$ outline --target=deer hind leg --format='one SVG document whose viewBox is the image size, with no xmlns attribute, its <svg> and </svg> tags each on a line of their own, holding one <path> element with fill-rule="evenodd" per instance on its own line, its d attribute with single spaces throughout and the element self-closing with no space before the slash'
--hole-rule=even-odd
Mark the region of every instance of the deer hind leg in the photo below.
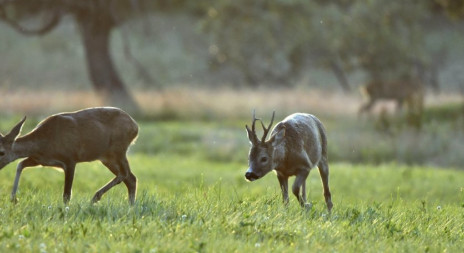
<svg viewBox="0 0 464 253">
<path fill-rule="evenodd" d="M 102 162 L 116 177 L 110 181 L 96 192 L 91 202 L 94 203 L 98 202 L 101 198 L 103 194 L 116 185 L 124 181 L 128 175 L 128 172 L 124 170 L 124 168 L 119 164 L 121 164 L 119 161 L 115 160 L 102 160 Z"/>
<path fill-rule="evenodd" d="M 308 210 L 310 210 L 312 208 L 312 204 L 311 203 L 307 203 L 306 200 L 307 200 L 306 195 L 306 180 L 304 180 L 302 186 L 302 198 L 304 202 L 304 207 Z"/>
<path fill-rule="evenodd" d="M 331 199 L 331 195 L 329 187 L 329 167 L 326 159 L 322 159 L 319 163 L 318 166 L 320 174 L 322 181 L 325 200 L 327 207 L 329 211 L 330 212 L 333 206 Z"/>
<path fill-rule="evenodd" d="M 306 179 L 309 174 L 309 170 L 304 170 L 297 174 L 296 178 L 292 187 L 292 191 L 293 193 L 297 198 L 299 202 L 302 207 L 305 207 L 306 202 L 305 183 Z M 302 192 L 300 191 L 303 190 Z"/>
<path fill-rule="evenodd" d="M 130 204 L 132 205 L 135 203 L 137 187 L 137 179 L 135 175 L 131 172 L 130 167 L 130 166 L 126 157 L 125 157 L 121 163 L 121 168 L 123 168 L 128 174 L 128 175 L 123 181 L 127 188 L 128 189 L 129 199 Z"/>
<path fill-rule="evenodd" d="M 17 203 L 16 193 L 19 185 L 19 182 L 20 176 L 24 168 L 29 167 L 31 167 L 39 165 L 34 159 L 30 158 L 26 158 L 26 159 L 18 163 L 16 171 L 16 175 L 15 178 L 14 183 L 11 194 L 10 199 L 12 202 Z"/>
</svg>

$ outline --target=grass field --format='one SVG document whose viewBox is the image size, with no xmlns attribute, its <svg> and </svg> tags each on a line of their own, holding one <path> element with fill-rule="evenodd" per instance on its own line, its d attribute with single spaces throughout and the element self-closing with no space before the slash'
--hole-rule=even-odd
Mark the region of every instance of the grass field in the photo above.
<svg viewBox="0 0 464 253">
<path fill-rule="evenodd" d="M 49 168 L 30 168 L 23 173 L 18 193 L 19 203 L 15 205 L 9 202 L 9 195 L 13 182 L 16 163 L 12 163 L 0 171 L 0 252 L 259 252 L 464 252 L 464 175 L 462 171 L 419 166 L 406 166 L 390 163 L 377 166 L 332 162 L 330 183 L 334 202 L 333 212 L 329 215 L 324 204 L 318 170 L 314 170 L 308 179 L 309 199 L 314 205 L 310 211 L 301 210 L 292 195 L 288 207 L 283 206 L 276 177 L 273 173 L 253 183 L 244 181 L 244 173 L 247 167 L 248 142 L 243 129 L 243 121 L 219 122 L 141 122 L 141 132 L 136 144 L 130 150 L 129 159 L 139 184 L 136 204 L 132 208 L 128 205 L 126 187 L 119 185 L 108 192 L 97 205 L 89 205 L 94 192 L 114 176 L 98 162 L 79 164 L 76 171 L 71 202 L 66 206 L 61 202 L 64 174 Z M 6 129 L 16 117 L 2 123 L 1 129 Z M 24 129 L 32 128 L 34 119 Z"/>
<path fill-rule="evenodd" d="M 96 205 L 89 204 L 93 194 L 114 176 L 99 162 L 78 164 L 76 172 L 71 202 L 66 206 L 62 201 L 64 174 L 51 168 L 30 168 L 22 174 L 18 194 L 19 204 L 9 202 L 17 161 L 0 170 L 0 252 L 270 252 L 464 252 L 464 117 L 463 96 L 458 91 L 464 77 L 462 73 L 464 45 L 455 30 L 463 24 L 443 27 L 439 33 L 433 32 L 427 46 L 436 50 L 442 41 L 449 41 L 449 55 L 440 66 L 440 80 L 444 94 L 427 94 L 422 130 L 412 129 L 405 124 L 405 118 L 393 113 L 394 103 L 377 105 L 372 116 L 358 117 L 357 112 L 363 100 L 357 89 L 364 79 L 363 73 L 347 73 L 353 91 L 346 95 L 341 91 L 335 75 L 319 64 L 311 64 L 299 81 L 286 83 L 291 88 L 263 87 L 252 89 L 239 85 L 241 73 L 227 69 L 217 72 L 211 70 L 210 39 L 196 32 L 196 23 L 172 13 L 162 15 L 158 14 L 149 22 L 154 34 L 144 34 L 146 29 L 128 29 L 134 56 L 145 66 L 153 78 L 151 82 L 143 81 L 124 53 L 120 32 L 113 32 L 111 52 L 118 72 L 145 114 L 137 118 L 140 125 L 140 134 L 136 144 L 130 148 L 129 158 L 133 172 L 138 178 L 137 204 L 129 207 L 125 185 L 114 186 Z M 3 135 L 26 114 L 27 118 L 22 133 L 30 131 L 40 121 L 50 114 L 102 105 L 104 101 L 93 92 L 85 68 L 85 54 L 73 22 L 65 20 L 57 29 L 45 36 L 27 38 L 0 22 L 0 131 Z M 252 109 L 267 123 L 274 109 L 277 121 L 296 111 L 313 113 L 323 121 L 327 129 L 329 142 L 330 183 L 334 205 L 331 215 L 326 210 L 318 171 L 314 170 L 308 179 L 308 199 L 313 205 L 312 210 L 302 210 L 293 195 L 288 206 L 283 206 L 276 176 L 272 173 L 253 183 L 244 181 L 249 144 L 243 127 L 250 121 Z M 379 118 L 377 113 L 385 107 L 388 111 L 387 120 Z"/>
</svg>

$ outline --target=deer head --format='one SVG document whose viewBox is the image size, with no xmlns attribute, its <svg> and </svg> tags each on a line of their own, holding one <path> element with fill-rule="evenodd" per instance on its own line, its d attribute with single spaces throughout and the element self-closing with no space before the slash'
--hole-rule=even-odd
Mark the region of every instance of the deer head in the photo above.
<svg viewBox="0 0 464 253">
<path fill-rule="evenodd" d="M 13 144 L 15 140 L 20 133 L 23 125 L 26 119 L 26 117 L 24 117 L 20 122 L 15 125 L 9 133 L 4 136 L 0 133 L 0 169 L 1 169 L 8 164 L 14 160 L 15 158 L 13 151 Z"/>
<path fill-rule="evenodd" d="M 266 141 L 267 136 L 274 120 L 275 112 L 273 112 L 270 124 L 266 129 L 262 120 L 255 117 L 255 113 L 253 110 L 253 116 L 251 130 L 246 124 L 246 128 L 251 145 L 249 156 L 249 168 L 245 174 L 245 178 L 250 181 L 253 181 L 262 177 L 273 169 L 273 156 L 275 148 L 284 140 L 285 132 L 285 127 L 280 128 L 273 136 Z M 255 122 L 260 120 L 263 130 L 263 135 L 260 141 L 258 138 L 255 129 Z"/>
</svg>

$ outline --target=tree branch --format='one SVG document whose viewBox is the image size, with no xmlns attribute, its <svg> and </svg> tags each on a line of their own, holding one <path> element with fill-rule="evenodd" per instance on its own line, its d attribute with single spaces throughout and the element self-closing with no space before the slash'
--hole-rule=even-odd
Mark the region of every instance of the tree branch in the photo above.
<svg viewBox="0 0 464 253">
<path fill-rule="evenodd" d="M 8 17 L 5 10 L 5 4 L 11 3 L 14 1 L 9 1 L 5 2 L 1 3 L 0 8 L 0 20 L 2 20 L 16 30 L 22 34 L 27 35 L 43 35 L 49 32 L 55 28 L 59 23 L 61 19 L 61 14 L 59 10 L 60 9 L 54 8 L 51 10 L 53 15 L 49 22 L 46 23 L 41 27 L 37 29 L 28 29 L 22 26 L 19 22 Z"/>
</svg>

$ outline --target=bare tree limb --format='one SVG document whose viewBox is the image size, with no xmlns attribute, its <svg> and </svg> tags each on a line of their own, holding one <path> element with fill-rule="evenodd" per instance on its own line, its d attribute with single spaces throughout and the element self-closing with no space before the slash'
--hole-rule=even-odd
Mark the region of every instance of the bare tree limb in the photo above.
<svg viewBox="0 0 464 253">
<path fill-rule="evenodd" d="M 19 22 L 12 19 L 7 16 L 5 9 L 4 3 L 3 2 L 0 6 L 0 19 L 11 26 L 12 28 L 25 35 L 43 35 L 49 32 L 55 28 L 60 22 L 61 18 L 61 13 L 59 9 L 55 8 L 53 8 L 52 13 L 53 11 L 52 16 L 50 20 L 41 27 L 37 29 L 30 29 L 26 28 L 19 23 Z M 13 1 L 8 1 L 7 4 L 12 2 Z"/>
<path fill-rule="evenodd" d="M 149 72 L 144 66 L 138 59 L 134 57 L 131 51 L 130 42 L 126 33 L 125 28 L 121 27 L 120 31 L 123 47 L 123 52 L 126 59 L 128 61 L 133 64 L 136 70 L 137 74 L 143 81 L 144 82 L 148 84 L 155 84 L 155 82 L 153 78 Z"/>
</svg>

